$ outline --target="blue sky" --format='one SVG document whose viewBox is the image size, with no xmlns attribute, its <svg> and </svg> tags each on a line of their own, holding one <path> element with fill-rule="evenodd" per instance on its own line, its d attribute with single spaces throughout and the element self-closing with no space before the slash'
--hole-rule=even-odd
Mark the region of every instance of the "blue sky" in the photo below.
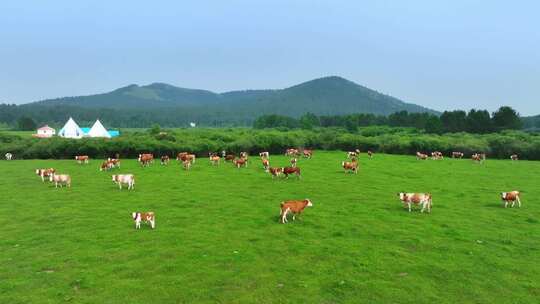
<svg viewBox="0 0 540 304">
<path fill-rule="evenodd" d="M 0 2 L 0 102 L 21 103 L 54 97 L 90 94 L 109 91 L 132 83 L 142 84 L 164 82 L 183 87 L 208 89 L 218 92 L 241 89 L 282 88 L 322 76 L 337 75 L 404 100 L 439 110 L 481 108 L 492 111 L 502 105 L 514 106 L 522 115 L 540 114 L 540 1 L 313 1 L 254 1 L 240 0 L 218 1 L 23 1 L 5 1 Z"/>
</svg>

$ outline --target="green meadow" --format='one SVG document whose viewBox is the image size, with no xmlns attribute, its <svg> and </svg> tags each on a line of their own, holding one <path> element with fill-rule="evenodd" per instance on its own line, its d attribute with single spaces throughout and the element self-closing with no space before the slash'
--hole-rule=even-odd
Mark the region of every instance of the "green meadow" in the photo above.
<svg viewBox="0 0 540 304">
<path fill-rule="evenodd" d="M 0 162 L 0 296 L 2 303 L 475 303 L 539 303 L 540 292 L 540 161 L 487 160 L 482 166 L 468 160 L 417 161 L 414 157 L 378 154 L 371 161 L 362 154 L 359 174 L 345 174 L 340 166 L 346 153 L 316 151 L 313 160 L 300 159 L 303 178 L 273 179 L 262 170 L 259 159 L 251 157 L 248 168 L 236 169 L 229 163 L 211 167 L 207 158 L 199 158 L 190 171 L 185 171 L 173 160 L 169 166 L 160 166 L 159 161 L 147 168 L 141 168 L 135 160 L 123 160 L 121 169 L 99 173 L 100 160 L 91 160 L 90 165 L 79 165 L 73 160 L 17 160 Z M 400 191 L 433 193 L 433 210 L 431 214 L 406 211 L 395 194 Z M 313 205 L 300 218 L 287 224 L 278 224 L 279 205 L 282 200 L 311 198 Z M 73 177 L 72 188 L 56 188 L 50 183 L 42 183 L 34 169 L 52 167 Z M 136 231 L 130 213 L 135 211 L 155 211 L 156 230 L 144 224 Z M 521 190 L 522 208 L 503 208 L 498 193 L 511 190 Z M 121 190 L 111 181 L 111 174 L 133 173 L 136 177 L 135 191 Z M 283 156 L 270 156 L 271 166 L 285 166 L 289 160 Z"/>
</svg>

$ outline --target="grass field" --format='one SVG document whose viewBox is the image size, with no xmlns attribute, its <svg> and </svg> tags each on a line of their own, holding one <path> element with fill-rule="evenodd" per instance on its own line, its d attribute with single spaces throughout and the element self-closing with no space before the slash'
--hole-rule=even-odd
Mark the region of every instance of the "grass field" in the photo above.
<svg viewBox="0 0 540 304">
<path fill-rule="evenodd" d="M 137 178 L 135 191 L 119 190 L 111 181 L 110 172 L 98 172 L 98 159 L 84 167 L 72 161 L 38 160 L 0 162 L 0 298 L 3 303 L 390 303 L 538 303 L 540 298 L 540 168 L 540 162 L 489 160 L 482 166 L 468 160 L 418 161 L 409 156 L 377 155 L 372 161 L 362 157 L 359 175 L 343 173 L 340 167 L 344 152 L 316 152 L 313 160 L 299 160 L 303 179 L 275 180 L 263 172 L 255 158 L 247 169 L 236 169 L 230 164 L 212 168 L 206 159 L 199 159 L 189 173 L 173 162 L 167 167 L 161 167 L 158 162 L 148 168 L 140 168 L 134 160 L 124 160 L 118 173 L 134 173 Z M 400 191 L 433 193 L 433 214 L 407 213 L 395 195 Z M 315 205 L 306 211 L 301 220 L 278 225 L 279 203 L 286 199 L 302 199 L 308 197 Z M 61 173 L 69 173 L 73 179 L 72 188 L 55 189 L 51 184 L 42 182 L 34 173 L 35 168 L 54 167 Z M 131 211 L 151 211 L 156 212 L 156 230 L 144 225 L 138 232 L 134 229 Z M 522 208 L 504 209 L 497 193 L 515 189 L 522 190 Z M 282 156 L 271 156 L 271 165 L 286 165 L 287 159 Z"/>
</svg>

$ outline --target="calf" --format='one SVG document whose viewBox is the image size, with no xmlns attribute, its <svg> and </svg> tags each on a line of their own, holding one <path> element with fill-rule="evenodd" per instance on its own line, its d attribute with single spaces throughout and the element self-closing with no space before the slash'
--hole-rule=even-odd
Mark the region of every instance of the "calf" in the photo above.
<svg viewBox="0 0 540 304">
<path fill-rule="evenodd" d="M 165 156 L 161 156 L 161 165 L 168 165 L 170 160 L 169 156 L 167 155 L 163 155 Z"/>
<path fill-rule="evenodd" d="M 9 161 L 12 160 L 13 156 L 13 154 L 9 152 L 5 154 L 5 159 Z"/>
<path fill-rule="evenodd" d="M 268 172 L 268 169 L 270 165 L 269 162 L 269 160 L 265 158 L 263 158 L 262 161 L 263 166 L 264 170 Z"/>
<path fill-rule="evenodd" d="M 128 190 L 130 190 L 134 189 L 135 179 L 134 175 L 132 174 L 125 174 L 123 175 L 112 175 L 112 181 L 118 185 L 120 190 L 122 189 L 122 184 L 126 184 L 128 186 Z"/>
<path fill-rule="evenodd" d="M 416 155 L 417 160 L 427 160 L 428 156 L 427 154 L 424 154 L 420 152 L 417 152 Z"/>
<path fill-rule="evenodd" d="M 356 151 L 351 151 L 347 152 L 347 158 L 350 159 L 358 157 L 360 154 L 360 150 L 358 149 L 354 150 Z"/>
<path fill-rule="evenodd" d="M 247 167 L 247 161 L 248 163 L 247 159 L 241 158 L 240 159 L 234 160 L 233 161 L 234 165 L 238 168 L 243 167 L 241 166 L 246 167 Z"/>
<path fill-rule="evenodd" d="M 432 198 L 431 194 L 427 193 L 406 193 L 400 192 L 402 193 L 398 193 L 399 198 L 404 205 L 404 206 L 408 206 L 408 209 L 410 213 L 412 204 L 422 206 L 421 212 L 424 212 L 425 208 L 430 214 L 432 207 Z"/>
<path fill-rule="evenodd" d="M 484 163 L 482 162 L 486 159 L 486 155 L 483 153 L 476 153 L 471 156 L 471 158 L 472 160 L 477 162 L 480 163 Z"/>
<path fill-rule="evenodd" d="M 460 152 L 452 152 L 452 158 L 457 158 L 462 159 L 464 155 L 464 153 Z"/>
<path fill-rule="evenodd" d="M 260 152 L 259 155 L 261 158 L 265 158 L 268 159 L 269 157 L 269 152 L 265 152 L 267 151 L 263 152 Z"/>
<path fill-rule="evenodd" d="M 518 191 L 513 191 L 509 192 L 502 192 L 501 195 L 502 202 L 503 200 L 505 204 L 504 207 L 507 208 L 508 204 L 508 203 L 512 203 L 511 207 L 513 208 L 515 204 L 516 200 L 518 203 L 518 207 L 521 207 L 520 194 L 520 192 Z"/>
<path fill-rule="evenodd" d="M 513 161 L 517 161 L 519 158 L 517 154 L 514 154 L 510 156 L 510 159 Z"/>
<path fill-rule="evenodd" d="M 281 202 L 280 207 L 280 220 L 284 225 L 284 223 L 288 222 L 287 217 L 288 212 L 293 214 L 293 221 L 294 221 L 297 214 L 299 217 L 306 207 L 312 207 L 312 202 L 308 199 L 304 199 L 306 200 L 297 200 L 285 201 Z"/>
<path fill-rule="evenodd" d="M 115 167 L 115 165 L 112 161 L 108 160 L 102 163 L 100 167 L 100 171 L 107 171 Z"/>
<path fill-rule="evenodd" d="M 75 156 L 75 160 L 80 164 L 88 164 L 89 162 L 89 156 L 85 155 L 78 155 L 80 156 Z"/>
<path fill-rule="evenodd" d="M 249 155 L 248 154 L 247 152 L 240 152 L 240 158 L 246 159 L 247 160 Z"/>
<path fill-rule="evenodd" d="M 210 159 L 210 163 L 213 165 L 218 165 L 220 164 L 220 160 L 221 158 L 219 156 L 215 155 L 213 156 L 211 156 Z"/>
<path fill-rule="evenodd" d="M 272 176 L 272 179 L 276 178 L 274 177 L 279 177 L 283 172 L 283 168 L 279 167 L 275 168 L 270 167 L 269 166 L 268 171 Z"/>
<path fill-rule="evenodd" d="M 299 153 L 298 149 L 292 148 L 288 148 L 290 149 L 286 149 L 285 155 L 288 156 L 298 156 L 299 154 Z"/>
<path fill-rule="evenodd" d="M 45 178 L 49 178 L 50 176 L 56 172 L 57 171 L 53 168 L 49 168 L 45 169 L 36 169 L 36 174 L 41 177 L 43 183 L 45 180 Z"/>
<path fill-rule="evenodd" d="M 286 178 L 288 179 L 289 175 L 295 174 L 298 179 L 302 178 L 301 177 L 301 171 L 299 167 L 285 167 L 281 169 Z"/>
<path fill-rule="evenodd" d="M 58 188 L 58 186 L 62 187 L 64 185 L 68 186 L 66 187 L 71 187 L 71 178 L 69 175 L 65 174 L 61 174 L 51 173 L 49 176 L 50 182 L 54 182 L 55 186 L 55 188 Z"/>
<path fill-rule="evenodd" d="M 358 166 L 359 168 L 358 162 L 356 159 L 353 159 L 353 161 L 349 162 L 342 161 L 342 166 L 344 170 L 345 173 L 350 172 L 352 172 L 356 174 L 358 173 Z"/>
<path fill-rule="evenodd" d="M 431 153 L 433 161 L 434 160 L 441 160 L 443 159 L 443 155 L 442 152 L 438 151 L 436 151 Z"/>
<path fill-rule="evenodd" d="M 111 163 L 113 168 L 120 168 L 120 164 L 121 164 L 120 160 L 117 156 L 117 158 L 108 158 L 107 161 Z"/>
<path fill-rule="evenodd" d="M 190 170 L 192 163 L 190 159 L 187 159 L 182 162 L 183 166 L 184 169 L 186 170 Z"/>
<path fill-rule="evenodd" d="M 132 212 L 132 217 L 135 223 L 135 227 L 136 229 L 140 229 L 141 223 L 143 221 L 150 224 L 152 229 L 156 228 L 155 227 L 155 216 L 154 212 Z"/>
<path fill-rule="evenodd" d="M 296 167 L 297 163 L 297 158 L 292 158 L 290 161 L 292 167 Z"/>
<path fill-rule="evenodd" d="M 367 153 L 369 158 L 372 159 L 373 157 L 373 152 L 370 150 L 368 150 Z"/>
<path fill-rule="evenodd" d="M 304 158 L 308 158 L 311 159 L 313 155 L 313 150 L 309 149 L 304 149 L 303 152 L 303 156 Z"/>
</svg>

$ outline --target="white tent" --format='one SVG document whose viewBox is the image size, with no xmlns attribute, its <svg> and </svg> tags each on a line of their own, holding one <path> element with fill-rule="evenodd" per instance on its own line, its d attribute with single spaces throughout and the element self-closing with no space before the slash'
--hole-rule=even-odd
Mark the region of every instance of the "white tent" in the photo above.
<svg viewBox="0 0 540 304">
<path fill-rule="evenodd" d="M 84 134 L 80 127 L 77 124 L 74 120 L 70 117 L 62 129 L 58 132 L 58 136 L 64 137 L 67 138 L 82 138 Z"/>
<path fill-rule="evenodd" d="M 88 131 L 87 136 L 92 137 L 103 137 L 110 138 L 111 136 L 98 119 L 94 124 L 90 130 Z"/>
</svg>

